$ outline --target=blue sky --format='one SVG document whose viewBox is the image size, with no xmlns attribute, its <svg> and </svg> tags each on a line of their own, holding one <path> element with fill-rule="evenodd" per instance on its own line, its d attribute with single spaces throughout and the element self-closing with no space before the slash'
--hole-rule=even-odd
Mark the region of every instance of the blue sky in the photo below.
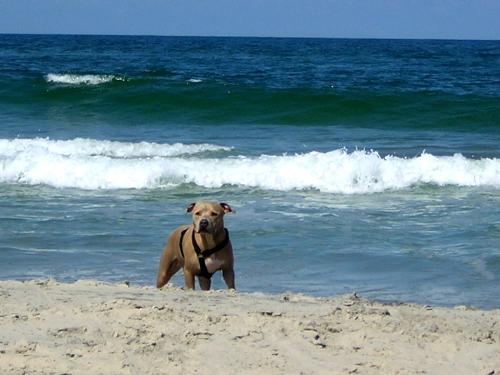
<svg viewBox="0 0 500 375">
<path fill-rule="evenodd" d="M 49 33 L 163 35 L 254 36 L 335 37 L 472 39 L 500 39 L 500 0 L 244 0 L 47 0 L 0 0 L 0 33 Z"/>
</svg>

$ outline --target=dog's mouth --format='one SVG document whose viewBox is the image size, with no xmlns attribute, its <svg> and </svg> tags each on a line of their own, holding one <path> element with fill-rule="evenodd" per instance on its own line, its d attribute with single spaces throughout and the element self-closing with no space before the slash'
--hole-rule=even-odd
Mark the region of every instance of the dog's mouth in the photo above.
<svg viewBox="0 0 500 375">
<path fill-rule="evenodd" d="M 213 227 L 209 225 L 207 226 L 197 226 L 196 231 L 198 233 L 204 233 L 208 234 L 213 233 Z"/>
<path fill-rule="evenodd" d="M 208 219 L 204 218 L 200 219 L 202 220 L 196 221 L 194 223 L 195 230 L 197 233 L 208 234 L 214 234 L 217 230 L 217 224 Z"/>
</svg>

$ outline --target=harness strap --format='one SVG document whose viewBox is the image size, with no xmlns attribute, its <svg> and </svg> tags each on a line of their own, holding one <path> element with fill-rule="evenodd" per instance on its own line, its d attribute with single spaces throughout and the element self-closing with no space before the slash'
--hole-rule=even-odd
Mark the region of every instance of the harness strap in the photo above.
<svg viewBox="0 0 500 375">
<path fill-rule="evenodd" d="M 198 257 L 200 268 L 200 276 L 202 276 L 210 279 L 214 273 L 209 272 L 206 266 L 205 259 L 226 247 L 229 242 L 229 237 L 228 230 L 224 227 L 225 235 L 225 239 L 220 243 L 213 248 L 203 252 L 197 243 L 195 237 L 195 230 L 192 231 L 192 241 L 194 249 Z"/>
<path fill-rule="evenodd" d="M 192 236 L 192 242 L 196 253 L 199 255 L 201 254 L 204 258 L 208 257 L 212 255 L 226 247 L 229 242 L 229 235 L 228 231 L 225 227 L 224 229 L 225 233 L 225 237 L 224 240 L 213 248 L 202 252 L 195 239 L 195 232 L 193 229 Z"/>
<path fill-rule="evenodd" d="M 209 273 L 206 266 L 205 259 L 210 256 L 221 250 L 227 246 L 229 242 L 229 235 L 228 230 L 224 227 L 225 235 L 225 239 L 220 243 L 213 248 L 203 252 L 197 243 L 195 239 L 195 230 L 192 231 L 192 241 L 194 249 L 198 257 L 199 264 L 200 268 L 200 276 L 205 277 L 210 279 L 214 273 Z M 181 232 L 179 244 L 181 254 L 184 259 L 183 243 L 184 237 L 189 228 L 186 228 Z"/>
<path fill-rule="evenodd" d="M 181 254 L 184 259 L 183 242 L 184 236 L 187 231 L 190 228 L 187 228 L 185 229 L 181 232 L 179 244 Z"/>
</svg>

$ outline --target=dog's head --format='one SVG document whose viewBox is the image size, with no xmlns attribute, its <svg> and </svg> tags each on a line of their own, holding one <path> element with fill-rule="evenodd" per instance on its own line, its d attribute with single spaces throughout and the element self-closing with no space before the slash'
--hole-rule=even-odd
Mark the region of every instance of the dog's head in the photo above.
<svg viewBox="0 0 500 375">
<path fill-rule="evenodd" d="M 188 213 L 192 213 L 194 229 L 198 233 L 203 233 L 216 234 L 224 229 L 224 223 L 223 218 L 226 213 L 233 212 L 232 208 L 227 203 L 207 202 L 196 202 L 188 205 L 187 210 Z"/>
</svg>

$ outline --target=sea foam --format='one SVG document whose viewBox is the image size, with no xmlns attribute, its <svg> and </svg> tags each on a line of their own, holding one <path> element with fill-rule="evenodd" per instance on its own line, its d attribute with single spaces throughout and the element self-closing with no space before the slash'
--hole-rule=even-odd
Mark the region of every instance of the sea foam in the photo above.
<svg viewBox="0 0 500 375">
<path fill-rule="evenodd" d="M 377 152 L 363 151 L 348 152 L 342 149 L 325 152 L 313 152 L 291 155 L 263 155 L 256 157 L 227 154 L 232 148 L 208 144 L 195 145 L 175 144 L 170 145 L 144 142 L 130 143 L 80 139 L 61 141 L 42 139 L 0 140 L 0 183 L 44 184 L 56 187 L 68 187 L 86 189 L 154 189 L 175 186 L 186 183 L 208 188 L 219 188 L 223 186 L 236 186 L 285 191 L 292 190 L 318 190 L 326 193 L 359 194 L 405 189 L 421 184 L 465 186 L 481 186 L 500 187 L 500 160 L 487 158 L 481 159 L 469 159 L 460 154 L 449 156 L 436 156 L 425 153 L 410 159 L 391 156 L 381 157 Z"/>
<path fill-rule="evenodd" d="M 113 75 L 94 75 L 86 74 L 82 75 L 74 74 L 58 74 L 50 73 L 45 76 L 46 81 L 52 83 L 56 83 L 74 85 L 79 85 L 83 84 L 90 85 L 96 85 L 105 83 L 110 82 L 114 80 L 121 81 L 126 80 L 122 77 L 118 77 Z"/>
<path fill-rule="evenodd" d="M 28 154 L 35 154 L 43 156 L 56 155 L 61 155 L 74 158 L 84 156 L 101 156 L 117 158 L 165 157 L 197 154 L 205 152 L 225 151 L 229 151 L 233 148 L 209 144 L 194 144 L 188 145 L 180 143 L 170 144 L 162 144 L 150 142 L 123 142 L 77 138 L 70 140 L 52 140 L 45 138 L 35 138 L 33 139 L 16 139 L 10 140 L 4 139 L 0 139 L 0 157 L 7 157 L 21 153 Z"/>
</svg>

